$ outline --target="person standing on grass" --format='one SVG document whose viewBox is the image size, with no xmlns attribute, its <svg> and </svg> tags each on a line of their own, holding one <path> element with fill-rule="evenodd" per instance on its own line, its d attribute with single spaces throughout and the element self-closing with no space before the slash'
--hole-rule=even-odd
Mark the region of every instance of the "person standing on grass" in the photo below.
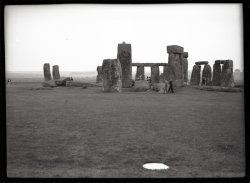
<svg viewBox="0 0 250 183">
<path fill-rule="evenodd" d="M 173 94 L 174 93 L 172 80 L 170 80 L 169 85 L 168 94 L 169 92 L 170 90 Z"/>
<path fill-rule="evenodd" d="M 168 85 L 168 81 L 167 80 L 163 81 L 165 82 L 164 89 L 164 94 L 168 93 L 167 92 Z"/>
<path fill-rule="evenodd" d="M 151 90 L 151 86 L 152 82 L 151 84 L 152 81 L 150 76 L 148 80 L 149 82 L 149 87 Z"/>
<path fill-rule="evenodd" d="M 11 85 L 11 79 L 7 79 L 9 80 L 7 81 L 8 83 L 9 88 Z"/>
</svg>

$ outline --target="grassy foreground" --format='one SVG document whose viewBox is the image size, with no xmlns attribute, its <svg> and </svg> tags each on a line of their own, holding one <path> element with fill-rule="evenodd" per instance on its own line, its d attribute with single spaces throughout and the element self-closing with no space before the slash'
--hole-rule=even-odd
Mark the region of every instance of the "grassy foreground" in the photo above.
<svg viewBox="0 0 250 183">
<path fill-rule="evenodd" d="M 90 88 L 86 89 L 76 88 L 66 88 L 41 89 L 40 84 L 14 83 L 12 87 L 7 87 L 7 165 L 8 177 L 126 177 L 152 177 L 157 178 L 166 177 L 240 177 L 245 175 L 244 112 L 243 93 L 215 92 L 197 90 L 191 87 L 182 88 L 175 93 L 166 95 L 153 92 L 125 92 L 120 94 L 102 93 L 100 88 Z M 157 171 L 147 170 L 142 168 L 143 163 L 160 162 L 170 166 L 169 170 Z"/>
</svg>

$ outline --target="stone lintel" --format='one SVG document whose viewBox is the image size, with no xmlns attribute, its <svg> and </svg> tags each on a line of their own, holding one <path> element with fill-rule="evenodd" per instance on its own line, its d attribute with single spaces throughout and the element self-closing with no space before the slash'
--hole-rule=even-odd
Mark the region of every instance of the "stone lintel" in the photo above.
<svg viewBox="0 0 250 183">
<path fill-rule="evenodd" d="M 208 63 L 208 61 L 199 61 L 194 63 L 197 65 L 207 65 Z"/>
<path fill-rule="evenodd" d="M 167 53 L 173 53 L 182 54 L 184 52 L 184 48 L 180 46 L 176 45 L 170 45 L 168 46 L 167 47 Z"/>
<path fill-rule="evenodd" d="M 132 63 L 132 66 L 142 66 L 146 67 L 157 66 L 168 66 L 168 63 Z"/>
</svg>

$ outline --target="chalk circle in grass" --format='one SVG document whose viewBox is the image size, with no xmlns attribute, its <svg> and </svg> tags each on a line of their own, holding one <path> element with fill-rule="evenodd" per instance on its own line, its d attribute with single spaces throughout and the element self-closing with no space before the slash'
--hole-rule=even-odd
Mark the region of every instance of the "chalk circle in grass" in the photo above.
<svg viewBox="0 0 250 183">
<path fill-rule="evenodd" d="M 151 170 L 165 170 L 169 169 L 169 166 L 166 165 L 162 163 L 147 163 L 143 165 L 143 168 Z"/>
</svg>

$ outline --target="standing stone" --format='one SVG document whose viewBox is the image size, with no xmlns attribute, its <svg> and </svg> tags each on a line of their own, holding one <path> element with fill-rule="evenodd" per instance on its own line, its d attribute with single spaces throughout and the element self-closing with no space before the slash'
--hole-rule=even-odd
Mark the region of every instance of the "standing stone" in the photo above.
<svg viewBox="0 0 250 183">
<path fill-rule="evenodd" d="M 187 61 L 188 56 L 188 52 L 184 52 L 183 55 L 183 67 L 184 81 L 185 82 L 187 83 L 188 81 L 188 59 Z"/>
<path fill-rule="evenodd" d="M 54 81 L 55 80 L 56 80 L 60 79 L 59 66 L 58 65 L 54 65 L 53 68 L 52 73 Z"/>
<path fill-rule="evenodd" d="M 231 60 L 225 60 L 225 62 L 222 67 L 221 80 L 221 86 L 229 87 L 233 87 L 234 85 L 233 69 L 233 61 Z"/>
<path fill-rule="evenodd" d="M 200 77 L 201 67 L 200 65 L 194 65 L 193 68 L 191 75 L 191 80 L 190 84 L 193 85 L 199 85 L 200 81 Z"/>
<path fill-rule="evenodd" d="M 160 73 L 159 66 L 151 66 L 151 78 L 152 84 L 157 83 L 159 83 L 160 79 Z"/>
<path fill-rule="evenodd" d="M 52 79 L 50 69 L 50 64 L 49 63 L 45 63 L 43 67 L 44 73 L 44 81 L 50 81 Z"/>
<path fill-rule="evenodd" d="M 220 86 L 221 84 L 221 68 L 220 63 L 216 63 L 216 61 L 213 66 L 213 75 L 212 80 L 213 86 Z"/>
<path fill-rule="evenodd" d="M 212 70 L 210 65 L 206 64 L 203 69 L 202 74 L 202 78 L 205 78 L 207 83 L 211 81 L 212 74 Z"/>
<path fill-rule="evenodd" d="M 122 71 L 122 86 L 123 88 L 127 88 L 131 87 L 132 73 L 132 57 L 131 44 L 126 44 L 124 41 L 122 44 L 118 44 L 118 51 L 117 58 L 121 65 Z"/>
<path fill-rule="evenodd" d="M 167 46 L 167 53 L 169 53 L 168 62 L 174 74 L 174 81 L 177 81 L 175 82 L 179 84 L 177 85 L 183 85 L 184 78 L 183 69 L 183 54 L 184 48 L 180 46 L 176 45 L 170 45 L 172 46 Z"/>
<path fill-rule="evenodd" d="M 121 66 L 118 60 L 116 59 L 105 59 L 103 60 L 102 69 L 103 89 L 104 92 L 121 92 L 122 83 L 121 82 Z"/>
<path fill-rule="evenodd" d="M 97 66 L 97 74 L 96 83 L 101 83 L 102 81 L 102 66 Z"/>
<path fill-rule="evenodd" d="M 145 80 L 144 67 L 145 66 L 137 66 L 137 68 L 135 80 Z"/>
<path fill-rule="evenodd" d="M 174 74 L 173 70 L 172 69 L 168 64 L 167 66 L 165 66 L 163 67 L 163 71 L 164 79 L 168 80 L 168 81 L 172 80 L 173 81 L 175 77 Z"/>
</svg>

